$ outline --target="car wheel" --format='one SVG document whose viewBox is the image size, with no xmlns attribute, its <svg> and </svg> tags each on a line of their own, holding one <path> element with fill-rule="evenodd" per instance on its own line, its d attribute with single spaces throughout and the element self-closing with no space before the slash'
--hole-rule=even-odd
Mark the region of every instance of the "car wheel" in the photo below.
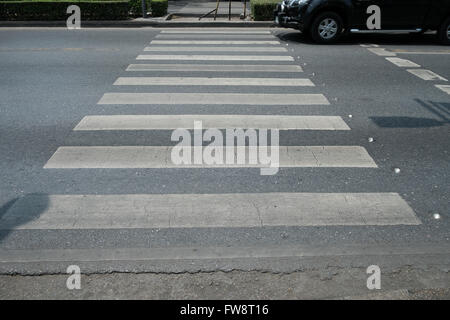
<svg viewBox="0 0 450 320">
<path fill-rule="evenodd" d="M 341 17 L 337 14 L 333 12 L 325 12 L 316 17 L 311 27 L 310 32 L 312 39 L 318 43 L 326 44 L 335 42 L 341 37 L 343 27 L 343 23 Z"/>
<path fill-rule="evenodd" d="M 438 38 L 441 43 L 445 45 L 450 45 L 450 17 L 443 22 L 438 31 Z"/>
</svg>

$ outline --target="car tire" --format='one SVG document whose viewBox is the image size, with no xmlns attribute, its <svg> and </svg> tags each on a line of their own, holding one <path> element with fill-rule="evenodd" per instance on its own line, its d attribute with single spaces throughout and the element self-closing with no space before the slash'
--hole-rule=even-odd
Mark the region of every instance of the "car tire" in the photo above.
<svg viewBox="0 0 450 320">
<path fill-rule="evenodd" d="M 339 40 L 342 34 L 343 26 L 343 21 L 341 17 L 337 13 L 331 12 L 326 12 L 317 16 L 314 20 L 311 26 L 310 30 L 310 34 L 313 40 L 318 43 L 323 44 L 327 44 L 334 43 Z"/>
<path fill-rule="evenodd" d="M 446 45 L 450 45 L 450 17 L 449 17 L 442 23 L 438 31 L 437 36 L 438 34 L 438 39 L 442 44 Z"/>
</svg>

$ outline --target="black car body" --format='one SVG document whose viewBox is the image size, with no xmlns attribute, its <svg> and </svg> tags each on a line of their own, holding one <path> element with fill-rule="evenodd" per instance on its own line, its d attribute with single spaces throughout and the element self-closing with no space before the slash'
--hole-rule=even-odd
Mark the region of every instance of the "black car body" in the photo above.
<svg viewBox="0 0 450 320">
<path fill-rule="evenodd" d="M 450 41 L 450 0 L 286 0 L 278 4 L 274 12 L 275 22 L 280 26 L 297 28 L 305 33 L 309 33 L 317 42 L 328 43 L 336 41 L 343 32 L 363 33 L 368 32 L 423 32 L 427 30 L 436 30 L 441 41 L 448 45 Z M 381 23 L 381 28 L 369 29 L 367 25 L 367 20 L 373 14 L 367 9 L 375 5 L 380 9 Z M 320 30 L 336 31 L 333 37 L 321 37 Z"/>
</svg>

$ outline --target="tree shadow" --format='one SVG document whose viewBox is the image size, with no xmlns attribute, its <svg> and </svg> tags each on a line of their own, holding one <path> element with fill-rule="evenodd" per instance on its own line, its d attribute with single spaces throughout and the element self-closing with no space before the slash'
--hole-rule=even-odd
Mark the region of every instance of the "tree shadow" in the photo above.
<svg viewBox="0 0 450 320">
<path fill-rule="evenodd" d="M 18 229 L 21 226 L 39 218 L 44 211 L 49 207 L 49 198 L 47 194 L 40 194 L 35 193 L 26 195 L 23 197 L 12 199 L 0 207 L 0 243 L 13 231 Z"/>
</svg>

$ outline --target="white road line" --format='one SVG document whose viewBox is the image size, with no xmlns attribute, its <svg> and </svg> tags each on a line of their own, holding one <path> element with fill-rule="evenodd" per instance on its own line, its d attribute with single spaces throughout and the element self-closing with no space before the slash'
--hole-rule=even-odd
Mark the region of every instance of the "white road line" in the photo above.
<svg viewBox="0 0 450 320">
<path fill-rule="evenodd" d="M 164 34 L 271 34 L 271 32 L 270 31 L 262 30 L 236 30 L 238 31 L 232 30 L 209 30 L 209 27 L 208 29 L 202 30 L 163 30 L 159 33 Z"/>
<path fill-rule="evenodd" d="M 392 52 L 385 50 L 387 49 L 381 48 L 368 48 L 368 50 L 375 54 L 379 56 L 396 56 L 396 54 Z"/>
<path fill-rule="evenodd" d="M 397 54 L 403 54 L 420 55 L 450 55 L 450 51 L 410 51 L 392 50 Z"/>
<path fill-rule="evenodd" d="M 436 80 L 443 81 L 448 81 L 448 80 L 433 72 L 429 70 L 425 69 L 408 69 L 407 71 L 416 76 L 424 80 L 429 81 L 438 81 Z"/>
<path fill-rule="evenodd" d="M 239 34 L 233 33 L 235 34 L 160 34 L 155 36 L 155 38 L 160 39 L 192 39 L 197 40 L 208 39 L 217 40 L 230 39 L 234 40 L 241 39 L 248 39 L 252 40 L 261 39 L 276 39 L 278 38 L 271 34 Z"/>
<path fill-rule="evenodd" d="M 450 95 L 450 85 L 435 85 L 437 88 L 441 90 Z"/>
<path fill-rule="evenodd" d="M 361 47 L 366 48 L 375 48 L 379 47 L 379 45 L 375 44 L 360 44 Z"/>
<path fill-rule="evenodd" d="M 172 146 L 68 146 L 59 147 L 44 167 L 46 169 L 107 168 L 223 168 L 264 168 L 270 166 L 261 164 L 250 164 L 246 155 L 245 164 L 174 164 L 171 159 Z M 359 146 L 279 146 L 279 167 L 342 167 L 365 168 L 377 168 L 376 164 L 364 148 Z M 229 147 L 234 151 L 236 159 L 237 149 L 248 154 L 250 148 L 243 146 L 235 148 Z M 199 147 L 191 147 L 187 152 L 191 151 L 191 156 Z M 224 158 L 228 149 L 223 152 Z"/>
<path fill-rule="evenodd" d="M 298 105 L 327 105 L 331 104 L 323 94 L 250 94 L 228 93 L 105 93 L 98 103 L 99 104 L 150 104 L 203 105 L 224 105 L 228 104 L 243 105 Z"/>
<path fill-rule="evenodd" d="M 397 193 L 236 193 L 234 194 L 151 194 L 119 195 L 31 195 L 18 200 L 0 220 L 0 229 L 8 230 L 59 229 L 87 229 L 158 228 L 263 227 L 286 226 L 319 226 L 340 225 L 344 226 L 393 225 L 417 225 L 422 224 L 409 205 Z"/>
<path fill-rule="evenodd" d="M 240 55 L 158 55 L 152 54 L 154 55 L 138 55 L 137 60 L 181 60 L 204 61 L 259 61 L 294 61 L 294 58 L 290 56 L 262 56 Z"/>
<path fill-rule="evenodd" d="M 114 83 L 114 85 L 152 85 L 175 86 L 284 86 L 282 87 L 291 86 L 297 87 L 302 86 L 315 86 L 309 79 L 290 78 L 292 79 L 278 78 L 220 78 L 198 77 L 119 77 Z"/>
<path fill-rule="evenodd" d="M 280 72 L 303 72 L 302 68 L 297 65 L 233 65 L 187 64 L 130 64 L 126 70 L 127 71 L 166 71 L 189 72 L 193 71 L 210 72 Z"/>
<path fill-rule="evenodd" d="M 228 128 L 250 128 L 259 129 L 267 128 L 283 130 L 351 130 L 341 117 L 337 116 L 288 116 L 266 115 L 102 115 L 98 116 L 85 116 L 73 130 L 78 131 L 115 130 L 165 130 L 181 128 L 192 129 L 194 121 L 202 121 L 202 125 L 204 129 L 215 128 L 223 129 Z"/>
<path fill-rule="evenodd" d="M 144 51 L 161 52 L 287 52 L 288 50 L 283 47 L 218 47 L 196 46 L 152 46 L 144 48 Z"/>
<path fill-rule="evenodd" d="M 391 58 L 388 57 L 385 59 L 399 67 L 421 67 L 421 66 L 409 60 L 395 57 L 391 57 Z"/>
<path fill-rule="evenodd" d="M 160 44 L 167 45 L 165 44 L 190 45 L 280 45 L 280 42 L 275 40 L 264 41 L 260 40 L 253 40 L 255 41 L 249 40 L 152 40 L 150 44 Z"/>
</svg>

